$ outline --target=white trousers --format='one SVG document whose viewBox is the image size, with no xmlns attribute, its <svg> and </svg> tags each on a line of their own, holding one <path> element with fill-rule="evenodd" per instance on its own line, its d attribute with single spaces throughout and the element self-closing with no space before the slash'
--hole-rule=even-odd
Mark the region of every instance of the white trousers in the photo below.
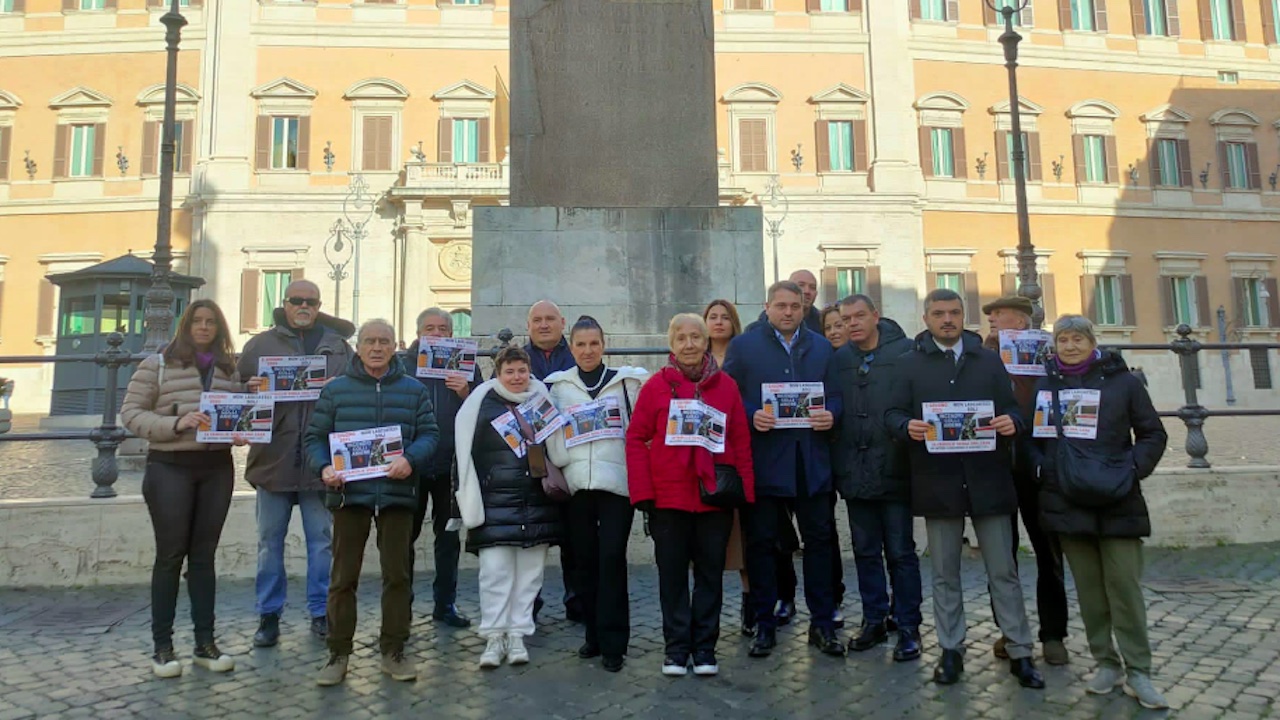
<svg viewBox="0 0 1280 720">
<path fill-rule="evenodd" d="M 542 586 L 549 545 L 540 545 L 530 548 L 498 546 L 479 549 L 479 590 L 481 613 L 479 632 L 482 637 L 507 634 L 528 635 L 534 634 L 533 606 Z"/>
</svg>

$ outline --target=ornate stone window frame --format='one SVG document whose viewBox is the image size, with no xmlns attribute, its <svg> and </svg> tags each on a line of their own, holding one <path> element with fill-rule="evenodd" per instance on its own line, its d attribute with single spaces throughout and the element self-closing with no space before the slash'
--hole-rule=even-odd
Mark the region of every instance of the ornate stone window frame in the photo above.
<svg viewBox="0 0 1280 720">
<path fill-rule="evenodd" d="M 767 175 L 777 173 L 776 126 L 777 107 L 783 97 L 781 92 L 769 84 L 760 82 L 748 82 L 740 84 L 729 90 L 722 96 L 722 100 L 728 107 L 728 116 L 730 127 L 730 157 L 735 174 Z M 746 173 L 739 168 L 740 155 L 738 151 L 741 145 L 739 126 L 740 121 L 745 119 L 764 119 L 766 124 L 766 145 L 768 149 L 766 157 L 766 171 Z"/>
<path fill-rule="evenodd" d="M 352 115 L 351 167 L 361 166 L 360 171 L 366 173 L 397 173 L 404 150 L 403 127 L 403 111 L 409 95 L 408 90 L 398 82 L 384 77 L 375 77 L 362 80 L 354 84 L 344 92 L 343 98 L 350 103 Z M 392 163 L 389 171 L 368 171 L 363 168 L 364 120 L 365 116 L 390 116 L 392 120 L 391 145 L 393 149 Z"/>
</svg>

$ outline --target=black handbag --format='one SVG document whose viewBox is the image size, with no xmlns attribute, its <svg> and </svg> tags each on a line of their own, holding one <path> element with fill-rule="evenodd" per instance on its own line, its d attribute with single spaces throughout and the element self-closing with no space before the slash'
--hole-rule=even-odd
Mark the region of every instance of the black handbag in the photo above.
<svg viewBox="0 0 1280 720">
<path fill-rule="evenodd" d="M 700 498 L 703 504 L 722 509 L 730 509 L 739 507 L 746 504 L 746 497 L 742 479 L 735 466 L 724 464 L 715 464 L 715 489 L 708 490 L 705 484 L 699 479 Z"/>
<path fill-rule="evenodd" d="M 1059 487 L 1064 497 L 1071 503 L 1085 507 L 1096 508 L 1112 505 L 1131 494 L 1136 480 L 1136 472 L 1131 451 L 1126 451 L 1115 456 L 1102 455 L 1083 443 L 1074 442 L 1065 436 L 1062 423 L 1062 411 L 1057 388 L 1052 391 L 1052 408 L 1058 441 L 1055 462 L 1055 473 Z"/>
</svg>

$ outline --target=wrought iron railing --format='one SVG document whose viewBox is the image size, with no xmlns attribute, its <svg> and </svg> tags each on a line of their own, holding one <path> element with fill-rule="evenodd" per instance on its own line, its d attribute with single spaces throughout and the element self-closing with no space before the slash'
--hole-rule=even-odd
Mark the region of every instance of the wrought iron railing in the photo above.
<svg viewBox="0 0 1280 720">
<path fill-rule="evenodd" d="M 87 440 L 95 446 L 98 455 L 92 460 L 91 475 L 94 486 L 91 498 L 111 498 L 117 495 L 113 486 L 119 475 L 116 453 L 121 443 L 132 435 L 116 424 L 119 388 L 119 369 L 145 359 L 146 354 L 132 354 L 122 348 L 124 337 L 117 332 L 107 337 L 108 348 L 96 354 L 68 355 L 0 356 L 0 365 L 55 363 L 92 363 L 106 369 L 104 408 L 100 424 L 89 430 L 0 434 L 0 442 Z M 1188 325 L 1180 325 L 1176 330 L 1178 338 L 1167 344 L 1108 344 L 1108 348 L 1121 351 L 1171 351 L 1179 358 L 1185 403 L 1176 410 L 1159 412 L 1162 417 L 1176 417 L 1184 423 L 1187 431 L 1184 449 L 1188 457 L 1188 468 L 1210 468 L 1207 458 L 1209 447 L 1203 429 L 1206 420 L 1213 417 L 1239 417 L 1280 416 L 1280 407 L 1268 409 L 1210 409 L 1200 404 L 1198 398 L 1198 360 L 1200 351 L 1280 350 L 1280 343 L 1202 343 L 1192 337 L 1193 331 Z M 669 350 L 657 347 L 611 348 L 605 353 L 614 356 L 665 356 Z M 496 335 L 497 345 L 480 351 L 480 355 L 490 358 L 514 339 L 514 333 L 505 329 Z"/>
</svg>

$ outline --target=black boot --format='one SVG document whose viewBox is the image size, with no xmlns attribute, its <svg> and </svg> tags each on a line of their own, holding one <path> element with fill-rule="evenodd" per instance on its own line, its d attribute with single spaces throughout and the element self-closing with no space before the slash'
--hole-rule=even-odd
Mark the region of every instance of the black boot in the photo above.
<svg viewBox="0 0 1280 720">
<path fill-rule="evenodd" d="M 741 633 L 745 636 L 751 637 L 755 635 L 756 631 L 756 617 L 749 593 L 744 592 L 742 598 L 742 614 Z"/>
<path fill-rule="evenodd" d="M 849 650 L 860 652 L 868 650 L 888 640 L 888 632 L 883 622 L 870 622 L 864 621 L 858 634 L 849 641 Z"/>
<path fill-rule="evenodd" d="M 759 658 L 769 656 L 776 645 L 776 629 L 772 627 L 766 627 L 762 626 L 757 628 L 755 637 L 749 649 L 749 656 Z"/>
<path fill-rule="evenodd" d="M 260 616 L 259 628 L 255 634 L 253 641 L 254 646 L 262 648 L 268 647 L 272 647 L 278 644 L 280 631 L 279 626 L 280 615 L 277 613 L 268 613 Z"/>
<path fill-rule="evenodd" d="M 959 650 L 951 650 L 943 649 L 941 661 L 934 671 L 934 679 L 936 683 L 943 685 L 950 685 L 958 682 L 963 671 L 963 656 Z"/>
</svg>

